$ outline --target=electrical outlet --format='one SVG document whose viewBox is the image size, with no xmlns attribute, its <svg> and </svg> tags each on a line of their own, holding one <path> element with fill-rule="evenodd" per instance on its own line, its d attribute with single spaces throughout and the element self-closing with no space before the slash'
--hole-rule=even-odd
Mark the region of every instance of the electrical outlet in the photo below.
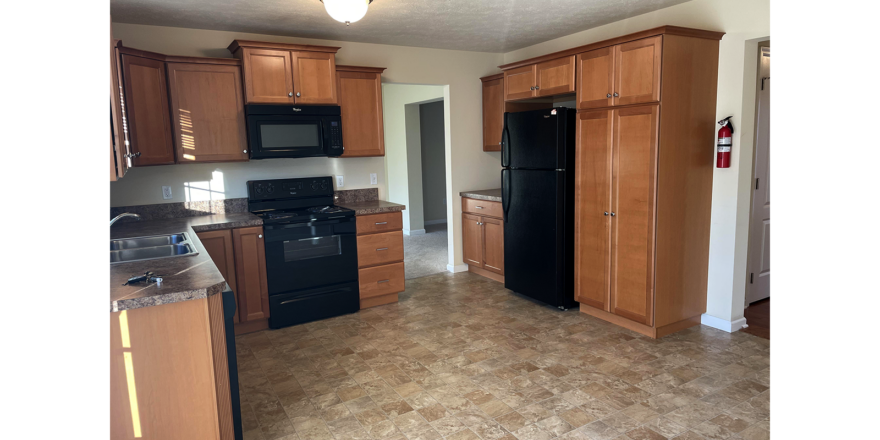
<svg viewBox="0 0 880 440">
<path fill-rule="evenodd" d="M 377 185 L 378 182 L 376 173 L 371 173 L 370 176 L 370 183 L 373 185 Z"/>
<path fill-rule="evenodd" d="M 343 187 L 344 183 L 344 177 L 340 175 L 337 175 L 336 178 L 336 186 L 339 188 Z"/>
<path fill-rule="evenodd" d="M 162 186 L 162 189 L 163 199 L 172 199 L 172 191 L 170 186 Z"/>
</svg>

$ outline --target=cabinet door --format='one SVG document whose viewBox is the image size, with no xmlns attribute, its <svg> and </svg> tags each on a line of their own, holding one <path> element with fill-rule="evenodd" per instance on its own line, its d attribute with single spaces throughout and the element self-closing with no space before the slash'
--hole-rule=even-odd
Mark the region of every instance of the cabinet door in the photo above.
<svg viewBox="0 0 880 440">
<path fill-rule="evenodd" d="M 335 53 L 319 52 L 291 52 L 295 100 L 296 104 L 337 104 L 337 92 L 335 58 Z"/>
<path fill-rule="evenodd" d="M 123 54 L 122 59 L 127 124 L 130 137 L 130 146 L 132 153 L 137 155 L 133 160 L 133 166 L 173 164 L 175 160 L 174 147 L 172 139 L 170 115 L 166 86 L 165 62 Z"/>
<path fill-rule="evenodd" d="M 236 299 L 236 304 L 238 304 L 238 290 L 235 277 L 236 273 L 232 230 L 219 230 L 202 232 L 197 234 L 199 239 L 223 277 L 232 289 Z M 237 305 L 233 321 L 238 324 L 240 308 Z"/>
<path fill-rule="evenodd" d="M 501 151 L 501 140 L 503 125 L 504 104 L 503 87 L 504 82 L 502 78 L 482 82 L 482 106 L 483 128 L 483 151 Z"/>
<path fill-rule="evenodd" d="M 168 63 L 167 68 L 175 141 L 177 148 L 178 163 L 233 161 L 248 161 L 243 95 L 242 97 L 240 67 L 231 65 L 191 64 L 187 63 Z"/>
<path fill-rule="evenodd" d="M 235 271 L 238 290 L 239 308 L 239 317 L 241 322 L 245 322 L 269 318 L 269 305 L 266 273 L 265 250 L 265 245 L 262 235 L 262 226 L 233 229 L 233 242 L 235 261 Z"/>
<path fill-rule="evenodd" d="M 286 50 L 274 50 L 252 49 L 244 48 L 242 57 L 245 80 L 245 91 L 247 103 L 294 103 L 293 90 L 293 78 L 290 52 Z"/>
<path fill-rule="evenodd" d="M 562 58 L 548 61 L 537 64 L 536 69 L 536 96 L 545 96 L 575 92 L 575 56 L 570 56 Z"/>
<path fill-rule="evenodd" d="M 468 214 L 462 214 L 463 259 L 465 263 L 479 268 L 483 268 L 483 235 L 481 221 L 481 217 Z"/>
<path fill-rule="evenodd" d="M 505 101 L 531 98 L 536 96 L 536 65 L 531 65 L 509 70 L 504 72 Z"/>
<path fill-rule="evenodd" d="M 484 244 L 483 255 L 483 268 L 489 271 L 504 275 L 504 242 L 503 221 L 501 220 L 482 216 L 481 221 L 483 229 Z"/>
<path fill-rule="evenodd" d="M 385 156 L 382 94 L 380 73 L 337 71 L 339 104 L 341 108 L 342 130 L 344 152 L 341 157 Z"/>
<path fill-rule="evenodd" d="M 607 311 L 610 282 L 611 249 L 610 244 L 611 218 L 612 132 L 612 111 L 579 112 L 577 126 L 575 201 L 575 298 L 578 302 Z"/>
<path fill-rule="evenodd" d="M 615 91 L 619 96 L 614 97 L 614 105 L 624 105 L 660 101 L 660 77 L 662 36 L 649 38 L 619 45 L 615 47 L 616 54 L 615 67 Z"/>
<path fill-rule="evenodd" d="M 120 59 L 117 47 L 118 41 L 111 38 L 110 57 L 110 68 L 111 66 L 110 79 L 111 113 L 111 131 L 110 180 L 113 181 L 123 177 L 128 168 L 129 160 L 126 156 L 128 152 L 127 147 L 127 135 L 125 123 L 125 117 L 123 105 L 123 86 L 119 72 Z"/>
<path fill-rule="evenodd" d="M 577 109 L 585 109 L 611 106 L 613 102 L 614 84 L 614 47 L 606 47 L 577 55 L 577 76 L 579 84 L 577 92 Z"/>
<path fill-rule="evenodd" d="M 615 110 L 613 117 L 613 153 L 612 186 L 612 252 L 611 311 L 618 315 L 649 326 L 653 324 L 654 256 L 657 147 L 659 115 L 659 106 L 651 105 Z"/>
</svg>

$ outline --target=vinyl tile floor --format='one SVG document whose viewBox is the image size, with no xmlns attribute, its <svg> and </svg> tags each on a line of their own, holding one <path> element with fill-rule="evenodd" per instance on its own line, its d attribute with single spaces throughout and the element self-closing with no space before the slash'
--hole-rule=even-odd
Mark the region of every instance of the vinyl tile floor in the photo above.
<svg viewBox="0 0 880 440">
<path fill-rule="evenodd" d="M 562 312 L 506 290 L 501 284 L 467 272 L 456 274 L 442 273 L 408 281 L 400 302 L 312 323 L 236 337 L 244 436 L 245 440 L 382 439 L 521 440 L 544 439 L 639 440 L 768 439 L 770 422 L 770 341 L 741 332 L 727 333 L 701 325 L 654 340 L 572 310 Z"/>
</svg>

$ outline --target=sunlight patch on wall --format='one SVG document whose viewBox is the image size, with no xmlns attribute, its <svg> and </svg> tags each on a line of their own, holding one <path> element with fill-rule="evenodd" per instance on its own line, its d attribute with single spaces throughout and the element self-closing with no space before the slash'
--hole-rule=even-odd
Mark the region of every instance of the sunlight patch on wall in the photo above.
<svg viewBox="0 0 880 440">
<path fill-rule="evenodd" d="M 211 180 L 205 181 L 184 182 L 184 194 L 186 202 L 210 201 L 215 200 L 222 200 L 226 199 L 224 177 L 223 172 L 219 170 L 213 170 Z"/>
</svg>

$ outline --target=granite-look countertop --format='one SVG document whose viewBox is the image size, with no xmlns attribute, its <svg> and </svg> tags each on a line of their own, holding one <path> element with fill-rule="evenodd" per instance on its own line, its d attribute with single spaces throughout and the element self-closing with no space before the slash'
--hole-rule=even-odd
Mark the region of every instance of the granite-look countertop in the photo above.
<svg viewBox="0 0 880 440">
<path fill-rule="evenodd" d="M 462 197 L 480 200 L 499 202 L 502 202 L 502 195 L 500 187 L 499 189 L 494 189 L 471 191 L 466 191 L 460 192 L 460 196 Z"/>
<path fill-rule="evenodd" d="M 112 312 L 203 298 L 222 292 L 226 282 L 222 276 L 196 234 L 200 232 L 262 225 L 262 220 L 250 213 L 235 213 L 171 219 L 136 221 L 115 224 L 111 229 L 111 239 L 130 238 L 184 232 L 188 234 L 199 254 L 192 256 L 185 256 L 116 264 L 110 265 L 110 299 Z M 121 285 L 133 276 L 142 275 L 149 270 L 164 278 L 160 286 L 156 283 L 142 283 L 126 286 Z"/>
<path fill-rule="evenodd" d="M 405 205 L 379 200 L 371 200 L 367 201 L 337 201 L 336 204 L 340 206 L 354 210 L 357 216 L 364 215 L 402 211 L 402 210 L 406 209 Z"/>
</svg>

